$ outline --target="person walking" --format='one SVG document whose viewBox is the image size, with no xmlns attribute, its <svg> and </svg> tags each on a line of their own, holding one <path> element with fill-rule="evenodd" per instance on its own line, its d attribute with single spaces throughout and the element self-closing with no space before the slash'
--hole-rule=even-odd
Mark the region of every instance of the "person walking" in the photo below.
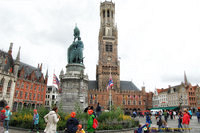
<svg viewBox="0 0 200 133">
<path fill-rule="evenodd" d="M 101 107 L 99 103 L 98 102 L 96 109 L 96 113 L 98 118 L 101 113 Z"/>
<path fill-rule="evenodd" d="M 192 119 L 192 113 L 191 108 L 188 112 L 190 116 L 191 121 Z"/>
<path fill-rule="evenodd" d="M 183 117 L 182 114 L 181 110 L 178 114 L 178 129 L 180 132 L 182 128 L 183 131 L 182 120 Z"/>
<path fill-rule="evenodd" d="M 4 133 L 4 129 L 3 124 L 6 117 L 5 114 L 6 111 L 3 109 L 1 110 L 0 119 L 0 133 Z"/>
<path fill-rule="evenodd" d="M 37 113 L 37 109 L 34 109 L 33 121 L 32 130 L 31 128 L 32 133 L 35 127 L 37 131 L 37 133 L 39 133 L 39 126 L 38 128 L 39 120 L 39 114 Z"/>
<path fill-rule="evenodd" d="M 11 110 L 10 112 L 10 107 L 8 106 L 5 107 L 6 109 L 5 115 L 6 117 L 4 121 L 4 128 L 6 128 L 6 129 L 5 133 L 8 133 L 9 125 L 10 117 L 12 114 Z"/>
<path fill-rule="evenodd" d="M 93 110 L 88 110 L 89 117 L 87 127 L 87 132 L 90 133 L 95 133 L 95 129 L 93 127 L 93 120 L 95 117 L 93 113 Z"/>
<path fill-rule="evenodd" d="M 56 113 L 58 112 L 58 108 L 56 107 L 55 107 L 51 110 L 53 111 L 51 111 L 46 115 L 44 117 L 45 122 L 47 123 L 46 127 L 44 131 L 46 133 L 56 133 L 57 128 L 57 124 L 60 118 L 60 116 Z"/>
<path fill-rule="evenodd" d="M 182 117 L 182 122 L 184 129 L 185 132 L 189 131 L 189 129 L 190 117 L 187 110 L 188 109 L 184 109 L 183 118 Z"/>
<path fill-rule="evenodd" d="M 159 133 L 161 131 L 162 125 L 162 118 L 160 114 L 160 112 L 157 117 L 157 122 Z"/>
<path fill-rule="evenodd" d="M 166 109 L 163 114 L 164 116 L 165 121 L 167 122 L 168 115 Z"/>
<path fill-rule="evenodd" d="M 78 129 L 79 121 L 74 117 L 76 117 L 76 113 L 75 112 L 71 112 L 71 118 L 68 119 L 66 125 L 65 133 L 76 133 L 76 132 Z"/>
<path fill-rule="evenodd" d="M 200 122 L 200 111 L 199 109 L 196 113 L 197 119 L 199 124 Z"/>
<path fill-rule="evenodd" d="M 149 128 L 151 125 L 151 119 L 150 114 L 151 113 L 147 112 L 146 117 L 146 123 L 148 123 Z"/>
</svg>

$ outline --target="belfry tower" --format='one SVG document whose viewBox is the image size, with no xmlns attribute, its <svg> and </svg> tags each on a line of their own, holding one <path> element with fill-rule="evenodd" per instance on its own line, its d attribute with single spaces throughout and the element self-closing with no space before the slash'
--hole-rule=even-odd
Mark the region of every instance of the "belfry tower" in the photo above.
<svg viewBox="0 0 200 133">
<path fill-rule="evenodd" d="M 97 67 L 96 72 L 96 79 L 98 83 L 98 89 L 103 90 L 107 88 L 108 83 L 110 75 L 110 71 L 111 69 L 111 74 L 113 81 L 114 85 L 113 89 L 118 90 L 120 89 L 120 63 L 118 59 L 118 33 L 117 28 L 115 24 L 115 4 L 111 1 L 106 1 L 100 4 L 100 22 L 99 41 L 98 49 L 99 51 L 99 58 Z"/>
</svg>

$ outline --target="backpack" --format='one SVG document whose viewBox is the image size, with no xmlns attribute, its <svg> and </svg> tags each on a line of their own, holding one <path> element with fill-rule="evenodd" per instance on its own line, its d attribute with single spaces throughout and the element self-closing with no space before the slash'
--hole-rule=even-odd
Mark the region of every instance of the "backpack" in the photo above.
<svg viewBox="0 0 200 133">
<path fill-rule="evenodd" d="M 98 122 L 96 118 L 93 119 L 93 124 L 92 126 L 95 130 L 98 126 Z"/>
</svg>

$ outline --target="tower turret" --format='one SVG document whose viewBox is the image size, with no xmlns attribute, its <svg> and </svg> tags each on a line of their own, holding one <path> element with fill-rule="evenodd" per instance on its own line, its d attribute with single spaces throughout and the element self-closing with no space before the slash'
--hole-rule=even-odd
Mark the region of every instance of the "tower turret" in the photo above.
<svg viewBox="0 0 200 133">
<path fill-rule="evenodd" d="M 14 76 L 17 77 L 18 72 L 20 64 L 20 52 L 21 48 L 20 46 L 18 52 L 14 65 Z"/>
</svg>

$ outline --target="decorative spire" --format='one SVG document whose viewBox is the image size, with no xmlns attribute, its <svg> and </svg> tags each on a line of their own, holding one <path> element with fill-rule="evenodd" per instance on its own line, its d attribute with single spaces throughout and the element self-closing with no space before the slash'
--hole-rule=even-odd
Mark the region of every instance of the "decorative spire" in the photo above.
<svg viewBox="0 0 200 133">
<path fill-rule="evenodd" d="M 21 47 L 19 47 L 18 53 L 16 58 L 16 62 L 17 60 L 19 63 L 20 59 L 20 53 Z"/>
<path fill-rule="evenodd" d="M 185 70 L 184 73 L 184 81 L 185 85 L 188 85 L 188 82 Z"/>
<path fill-rule="evenodd" d="M 45 78 L 48 78 L 48 68 L 46 72 Z"/>
<path fill-rule="evenodd" d="M 13 55 L 12 54 L 13 43 L 11 41 L 8 53 L 9 55 Z"/>
</svg>

